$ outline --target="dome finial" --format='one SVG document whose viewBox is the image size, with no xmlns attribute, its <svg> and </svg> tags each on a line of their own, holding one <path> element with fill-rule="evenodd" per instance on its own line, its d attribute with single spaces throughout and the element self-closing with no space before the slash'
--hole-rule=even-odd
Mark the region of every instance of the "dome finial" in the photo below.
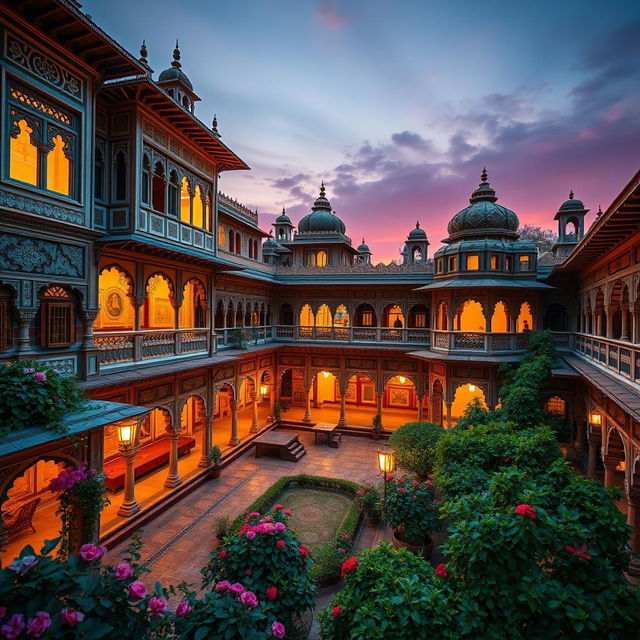
<svg viewBox="0 0 640 640">
<path fill-rule="evenodd" d="M 488 176 L 486 169 L 486 166 L 483 166 L 483 169 L 481 175 L 481 182 L 486 184 Z"/>
<path fill-rule="evenodd" d="M 601 207 L 600 203 L 598 206 L 597 218 L 599 218 L 602 214 L 603 213 Z"/>
<path fill-rule="evenodd" d="M 180 68 L 181 66 L 180 60 L 181 56 L 179 48 L 179 42 L 177 37 L 176 42 L 176 44 L 173 53 L 173 60 L 171 64 L 172 68 Z"/>
<path fill-rule="evenodd" d="M 420 223 L 417 219 L 416 224 L 416 229 L 419 229 L 420 227 Z"/>
<path fill-rule="evenodd" d="M 362 244 L 365 244 L 365 239 L 363 235 Z"/>
<path fill-rule="evenodd" d="M 283 203 L 282 212 L 283 215 L 286 214 L 286 210 L 284 205 Z"/>
<path fill-rule="evenodd" d="M 325 197 L 326 189 L 325 191 L 324 181 L 322 181 L 321 184 L 320 193 L 320 197 Z"/>
<path fill-rule="evenodd" d="M 215 113 L 212 122 L 212 126 L 211 128 L 213 133 L 218 137 L 220 137 L 220 134 L 217 127 L 218 126 L 217 115 Z"/>
<path fill-rule="evenodd" d="M 574 193 L 572 189 L 571 188 L 569 195 L 569 199 L 572 200 L 574 199 Z"/>
<path fill-rule="evenodd" d="M 148 58 L 147 60 L 148 52 L 145 39 L 144 41 L 143 39 L 142 44 L 140 50 L 140 60 L 143 64 L 148 65 Z"/>
</svg>

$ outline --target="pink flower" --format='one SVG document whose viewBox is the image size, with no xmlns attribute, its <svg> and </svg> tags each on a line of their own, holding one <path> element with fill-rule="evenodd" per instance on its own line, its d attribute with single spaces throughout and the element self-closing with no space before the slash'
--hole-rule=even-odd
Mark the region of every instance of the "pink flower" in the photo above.
<svg viewBox="0 0 640 640">
<path fill-rule="evenodd" d="M 286 530 L 286 526 L 284 523 L 280 522 L 276 522 L 274 526 L 275 530 L 278 532 L 282 532 Z"/>
<path fill-rule="evenodd" d="M 412 486 L 417 487 L 415 488 L 419 487 L 419 482 L 415 480 L 412 481 Z"/>
<path fill-rule="evenodd" d="M 530 519 L 536 519 L 536 513 L 534 508 L 529 505 L 525 504 L 521 504 L 516 506 L 514 510 L 516 514 L 518 514 Z"/>
<path fill-rule="evenodd" d="M 443 563 L 439 563 L 435 570 L 435 575 L 439 578 L 446 578 L 448 574 L 448 572 L 445 564 Z"/>
<path fill-rule="evenodd" d="M 359 497 L 360 496 L 364 495 L 365 491 L 363 489 L 359 489 L 356 493 Z"/>
<path fill-rule="evenodd" d="M 395 475 L 394 474 L 390 474 L 387 476 L 387 480 L 389 481 L 393 481 L 395 477 Z"/>
<path fill-rule="evenodd" d="M 285 546 L 285 542 L 283 539 L 279 539 L 276 544 L 279 549 L 283 549 Z"/>
<path fill-rule="evenodd" d="M 279 510 L 283 509 L 283 505 L 279 504 L 277 504 L 273 506 L 274 510 Z"/>
<path fill-rule="evenodd" d="M 256 595 L 251 591 L 245 591 L 239 595 L 239 599 L 241 603 L 247 606 L 252 607 L 258 607 L 258 600 Z"/>
<path fill-rule="evenodd" d="M 23 614 L 13 614 L 5 624 L 0 627 L 0 631 L 4 638 L 13 639 L 19 636 L 25 627 L 24 616 Z"/>
<path fill-rule="evenodd" d="M 118 580 L 124 580 L 129 578 L 133 576 L 133 572 L 132 568 L 128 562 L 121 562 L 115 566 L 113 572 L 113 576 Z"/>
<path fill-rule="evenodd" d="M 34 379 L 39 382 L 45 382 L 46 380 L 46 373 L 42 372 L 36 372 L 34 375 Z M 50 627 L 50 622 L 49 625 Z M 35 636 L 38 637 L 40 636 Z"/>
<path fill-rule="evenodd" d="M 218 556 L 218 559 L 222 560 L 227 556 L 227 552 L 228 553 L 226 548 L 222 548 L 219 552 L 217 558 Z"/>
<path fill-rule="evenodd" d="M 590 560 L 591 556 L 587 552 L 587 545 L 585 544 L 579 546 L 577 543 L 572 545 L 565 545 L 564 548 L 568 553 L 575 556 L 586 560 Z"/>
<path fill-rule="evenodd" d="M 154 617 L 164 617 L 164 612 L 167 608 L 167 602 L 162 598 L 156 597 L 152 597 L 149 601 L 149 609 Z"/>
<path fill-rule="evenodd" d="M 255 531 L 251 530 L 246 532 L 246 537 L 247 539 L 252 540 L 256 537 L 256 535 Z"/>
<path fill-rule="evenodd" d="M 284 514 L 291 517 L 292 513 L 291 509 L 285 508 L 283 511 Z"/>
<path fill-rule="evenodd" d="M 337 605 L 333 607 L 331 616 L 334 618 L 338 617 L 341 613 L 342 611 L 340 606 Z"/>
<path fill-rule="evenodd" d="M 228 581 L 224 580 L 219 582 L 215 585 L 215 589 L 218 591 L 224 591 L 228 590 L 231 585 L 232 584 Z"/>
<path fill-rule="evenodd" d="M 405 492 L 405 488 L 403 487 L 401 487 L 397 489 L 398 493 L 402 494 L 403 493 Z"/>
<path fill-rule="evenodd" d="M 271 586 L 267 588 L 266 593 L 267 599 L 271 601 L 277 598 L 278 592 L 278 590 L 276 586 Z"/>
<path fill-rule="evenodd" d="M 258 517 L 260 516 L 259 512 L 252 512 L 249 514 L 249 518 Z"/>
<path fill-rule="evenodd" d="M 85 618 L 84 614 L 73 608 L 63 608 L 60 613 L 63 621 L 66 625 L 70 627 L 74 627 Z"/>
<path fill-rule="evenodd" d="M 346 550 L 342 548 L 340 548 L 338 549 L 339 553 L 344 554 L 346 553 Z"/>
<path fill-rule="evenodd" d="M 432 488 L 434 485 L 433 481 L 429 479 L 424 483 L 430 488 Z"/>
<path fill-rule="evenodd" d="M 184 600 L 177 605 L 176 610 L 176 616 L 181 618 L 185 616 L 194 609 L 193 608 L 188 601 Z"/>
<path fill-rule="evenodd" d="M 106 552 L 106 547 L 89 543 L 83 545 L 80 549 L 79 554 L 80 558 L 86 562 L 92 562 L 97 560 L 101 558 Z"/>
<path fill-rule="evenodd" d="M 285 637 L 285 632 L 286 632 L 284 624 L 280 622 L 276 621 L 272 625 L 272 636 L 275 638 L 281 639 Z"/>
<path fill-rule="evenodd" d="M 302 556 L 306 558 L 310 557 L 309 556 L 309 553 L 305 545 L 303 544 L 302 543 L 299 547 L 299 551 Z"/>
<path fill-rule="evenodd" d="M 129 599 L 134 600 L 141 599 L 145 597 L 147 592 L 147 588 L 143 582 L 136 580 L 129 585 L 128 594 Z"/>
<path fill-rule="evenodd" d="M 51 625 L 51 621 L 50 614 L 46 612 L 38 611 L 32 618 L 28 620 L 26 630 L 29 635 L 34 638 L 40 638 Z"/>
<path fill-rule="evenodd" d="M 348 533 L 344 532 L 341 535 L 342 538 L 346 540 L 350 539 L 350 535 Z"/>
<path fill-rule="evenodd" d="M 243 585 L 239 583 L 236 583 L 229 585 L 228 590 L 239 595 L 243 593 L 245 589 Z"/>
</svg>

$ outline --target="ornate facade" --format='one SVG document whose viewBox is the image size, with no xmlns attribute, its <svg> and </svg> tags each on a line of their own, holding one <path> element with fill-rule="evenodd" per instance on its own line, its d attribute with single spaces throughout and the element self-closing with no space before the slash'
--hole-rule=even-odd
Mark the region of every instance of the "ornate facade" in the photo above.
<svg viewBox="0 0 640 640">
<path fill-rule="evenodd" d="M 154 78 L 144 44 L 137 58 L 104 33 L 70 0 L 9 0 L 1 13 L 3 125 L 0 185 L 0 339 L 3 359 L 39 359 L 80 377 L 92 398 L 139 406 L 146 410 L 137 445 L 153 463 L 138 464 L 137 495 L 120 496 L 122 456 L 113 428 L 104 425 L 92 437 L 102 438 L 101 463 L 111 471 L 114 511 L 104 516 L 102 534 L 107 541 L 202 480 L 211 447 L 217 443 L 230 460 L 279 419 L 302 428 L 318 418 L 336 420 L 342 429 L 366 435 L 376 420 L 387 433 L 408 420 L 424 419 L 451 426 L 475 397 L 492 407 L 499 403 L 496 379 L 499 364 L 518 361 L 526 347 L 529 330 L 553 329 L 561 355 L 546 407 L 572 425 L 574 445 L 589 447 L 589 473 L 596 474 L 603 460 L 606 481 L 627 487 L 630 518 L 635 525 L 640 419 L 640 282 L 639 174 L 585 233 L 585 204 L 571 196 L 555 213 L 559 231 L 553 252 L 540 256 L 535 245 L 518 239 L 518 214 L 500 204 L 484 170 L 467 206 L 451 218 L 446 242 L 430 260 L 428 233 L 417 223 L 406 235 L 398 264 L 375 264 L 365 239 L 356 247 L 332 207 L 324 183 L 309 213 L 295 225 L 284 210 L 269 233 L 261 229 L 258 213 L 217 190 L 220 172 L 249 168 L 221 139 L 216 118 L 201 121 L 199 99 L 182 65 L 178 42 L 168 67 Z M 41 483 L 23 471 L 8 482 L 6 509 L 41 490 Z"/>
</svg>

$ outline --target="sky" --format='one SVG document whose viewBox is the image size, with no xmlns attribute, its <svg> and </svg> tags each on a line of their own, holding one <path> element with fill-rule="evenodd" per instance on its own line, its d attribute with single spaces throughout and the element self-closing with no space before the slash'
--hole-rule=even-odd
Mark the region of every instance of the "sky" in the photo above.
<svg viewBox="0 0 640 640">
<path fill-rule="evenodd" d="M 553 215 L 572 189 L 591 211 L 586 224 L 592 221 L 600 204 L 605 209 L 640 167 L 640 4 L 635 0 L 494 1 L 444 0 L 195 0 L 83 0 L 83 9 L 108 33 L 136 55 L 145 38 L 155 76 L 170 65 L 175 39 L 179 37 L 183 68 L 201 99 L 195 114 L 207 124 L 215 112 L 223 141 L 251 167 L 251 171 L 221 173 L 220 190 L 259 211 L 261 227 L 267 230 L 284 205 L 294 224 L 309 211 L 323 179 L 335 213 L 343 220 L 355 246 L 364 237 L 373 251 L 373 262 L 396 260 L 405 238 L 418 219 L 431 240 L 430 256 L 446 237 L 449 218 L 466 206 L 484 165 L 501 204 L 517 212 L 521 223 L 554 228 Z"/>
</svg>

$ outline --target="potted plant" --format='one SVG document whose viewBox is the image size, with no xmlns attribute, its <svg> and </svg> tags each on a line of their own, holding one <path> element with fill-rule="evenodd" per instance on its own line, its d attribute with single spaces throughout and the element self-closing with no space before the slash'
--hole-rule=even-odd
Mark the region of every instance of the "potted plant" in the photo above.
<svg viewBox="0 0 640 640">
<path fill-rule="evenodd" d="M 393 531 L 393 544 L 395 548 L 404 547 L 413 552 L 430 560 L 433 550 L 433 542 L 431 538 L 431 533 L 438 529 L 438 504 L 432 493 L 433 482 L 429 480 L 422 482 L 414 479 L 389 475 L 388 480 L 385 505 L 385 512 L 386 518 Z"/>
<path fill-rule="evenodd" d="M 223 516 L 215 517 L 213 528 L 216 535 L 217 541 L 216 546 L 220 546 L 223 542 L 224 538 L 232 531 L 233 521 L 229 516 Z"/>
<path fill-rule="evenodd" d="M 379 440 L 381 436 L 382 428 L 382 419 L 380 413 L 376 413 L 372 420 L 372 425 L 373 429 L 372 434 L 372 438 L 375 440 Z"/>
<path fill-rule="evenodd" d="M 211 449 L 208 457 L 209 463 L 209 478 L 219 478 L 221 471 L 220 462 L 222 455 L 221 449 L 218 445 L 214 445 Z"/>
<path fill-rule="evenodd" d="M 370 483 L 366 483 L 356 493 L 360 511 L 365 513 L 370 520 L 375 523 L 380 522 L 382 513 L 382 498 L 379 486 Z"/>
</svg>

